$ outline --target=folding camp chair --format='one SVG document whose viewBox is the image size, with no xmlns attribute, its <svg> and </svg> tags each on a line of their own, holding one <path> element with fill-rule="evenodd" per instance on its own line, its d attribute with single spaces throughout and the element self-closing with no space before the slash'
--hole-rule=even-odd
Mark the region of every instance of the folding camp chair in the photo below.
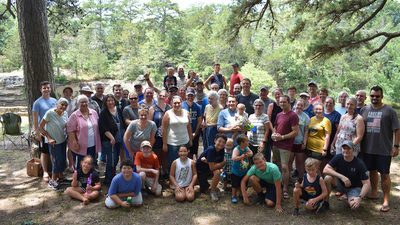
<svg viewBox="0 0 400 225">
<path fill-rule="evenodd" d="M 24 146 L 24 142 L 26 141 L 29 149 L 30 149 L 30 141 L 28 140 L 23 132 L 21 132 L 21 118 L 22 117 L 17 114 L 13 113 L 5 113 L 0 117 L 0 121 L 2 125 L 3 140 L 4 148 L 6 150 L 10 143 L 11 143 L 17 147 L 21 150 L 22 150 Z M 8 141 L 5 140 L 8 139 Z"/>
</svg>

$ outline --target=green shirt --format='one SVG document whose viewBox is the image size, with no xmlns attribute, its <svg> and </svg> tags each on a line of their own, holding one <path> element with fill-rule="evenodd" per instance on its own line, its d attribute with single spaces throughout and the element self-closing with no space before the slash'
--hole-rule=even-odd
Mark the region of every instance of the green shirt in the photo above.
<svg viewBox="0 0 400 225">
<path fill-rule="evenodd" d="M 282 177 L 280 172 L 278 166 L 272 163 L 266 162 L 266 168 L 265 172 L 261 172 L 254 164 L 247 173 L 248 176 L 256 175 L 259 178 L 263 180 L 268 183 L 274 184 L 274 181 L 280 179 L 280 181 Z"/>
</svg>

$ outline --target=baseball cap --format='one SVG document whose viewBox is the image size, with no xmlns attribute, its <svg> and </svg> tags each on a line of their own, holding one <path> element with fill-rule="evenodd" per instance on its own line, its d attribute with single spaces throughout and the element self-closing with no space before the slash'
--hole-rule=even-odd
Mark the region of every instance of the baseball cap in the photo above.
<svg viewBox="0 0 400 225">
<path fill-rule="evenodd" d="M 308 93 L 307 92 L 303 92 L 299 94 L 300 98 L 302 96 L 305 96 L 310 97 Z"/>
<path fill-rule="evenodd" d="M 308 83 L 308 87 L 309 86 L 312 84 L 318 87 L 317 83 L 315 81 L 311 81 Z"/>
<path fill-rule="evenodd" d="M 344 147 L 342 146 L 346 145 L 352 149 L 355 149 L 355 147 L 354 143 L 350 140 L 347 140 L 343 142 L 341 146 Z"/>
<path fill-rule="evenodd" d="M 188 88 L 186 94 L 187 95 L 191 94 L 194 95 L 196 94 L 194 89 L 192 88 Z"/>
<path fill-rule="evenodd" d="M 200 78 L 194 82 L 195 84 L 195 85 L 199 83 L 202 83 L 203 85 L 203 82 L 201 78 Z"/>
<path fill-rule="evenodd" d="M 150 142 L 146 140 L 142 142 L 140 147 L 142 148 L 146 146 L 150 147 L 151 148 L 152 147 Z"/>
<path fill-rule="evenodd" d="M 235 62 L 231 65 L 237 67 L 240 65 L 236 62 Z"/>
<path fill-rule="evenodd" d="M 261 86 L 260 86 L 259 90 L 262 91 L 260 90 L 265 89 L 267 91 L 269 91 L 269 87 L 265 86 L 267 85 L 263 85 Z"/>
</svg>

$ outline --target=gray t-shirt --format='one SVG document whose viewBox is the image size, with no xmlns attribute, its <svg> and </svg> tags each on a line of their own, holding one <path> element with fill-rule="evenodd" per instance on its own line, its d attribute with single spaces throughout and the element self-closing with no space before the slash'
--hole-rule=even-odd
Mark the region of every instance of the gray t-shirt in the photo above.
<svg viewBox="0 0 400 225">
<path fill-rule="evenodd" d="M 126 106 L 123 110 L 123 117 L 124 121 L 128 119 L 131 120 L 135 120 L 139 119 L 138 112 L 138 108 L 132 108 L 132 106 L 130 105 L 128 106 Z"/>
<path fill-rule="evenodd" d="M 202 94 L 196 94 L 196 96 L 194 102 L 195 102 L 201 106 L 202 106 L 202 101 L 205 97 L 209 96 L 207 94 L 203 92 Z"/>
<path fill-rule="evenodd" d="M 302 144 L 303 142 L 305 132 L 304 128 L 305 126 L 309 126 L 310 122 L 310 119 L 308 115 L 303 112 L 301 113 L 303 114 L 297 114 L 297 115 L 299 119 L 299 132 L 298 136 L 295 137 L 294 144 Z"/>
<path fill-rule="evenodd" d="M 140 151 L 140 144 L 145 140 L 150 140 L 151 136 L 151 133 L 155 133 L 157 129 L 156 125 L 153 121 L 149 121 L 149 123 L 146 127 L 145 129 L 141 130 L 138 124 L 138 120 L 136 120 L 131 122 L 127 129 L 132 132 L 132 135 L 129 140 L 131 146 L 133 151 L 136 152 Z"/>
<path fill-rule="evenodd" d="M 263 113 L 266 114 L 267 114 L 268 108 L 268 107 L 270 104 L 271 103 L 275 102 L 274 100 L 268 97 L 267 98 L 264 102 L 263 100 L 264 104 Z M 262 100 L 261 97 L 260 99 Z"/>
<path fill-rule="evenodd" d="M 393 145 L 393 134 L 395 130 L 400 128 L 399 120 L 398 119 L 397 114 L 394 109 L 389 106 L 385 104 L 384 106 L 379 109 L 374 109 L 369 105 L 362 108 L 360 112 L 364 120 L 366 129 L 361 144 L 361 148 L 363 152 L 370 154 L 382 155 L 386 156 L 390 156 Z"/>
<path fill-rule="evenodd" d="M 66 124 L 68 119 L 68 115 L 66 111 L 65 110 L 62 116 L 60 116 L 56 113 L 54 108 L 49 110 L 45 113 L 45 114 L 43 118 L 47 123 L 45 128 L 47 132 L 56 142 L 56 144 L 60 144 L 66 141 Z M 48 143 L 47 137 L 46 139 L 45 143 Z"/>
</svg>

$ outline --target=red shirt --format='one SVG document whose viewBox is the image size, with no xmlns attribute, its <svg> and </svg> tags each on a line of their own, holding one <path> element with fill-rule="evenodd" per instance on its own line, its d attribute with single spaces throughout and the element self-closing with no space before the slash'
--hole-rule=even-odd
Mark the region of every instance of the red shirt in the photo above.
<svg viewBox="0 0 400 225">
<path fill-rule="evenodd" d="M 238 83 L 241 84 L 239 83 L 243 80 L 243 76 L 239 73 L 234 73 L 231 75 L 230 86 L 230 95 L 234 95 L 234 85 Z"/>
<path fill-rule="evenodd" d="M 322 102 L 319 95 L 317 93 L 316 97 L 312 98 L 310 96 L 309 103 L 312 105 L 317 102 L 321 102 L 322 104 Z"/>
</svg>

